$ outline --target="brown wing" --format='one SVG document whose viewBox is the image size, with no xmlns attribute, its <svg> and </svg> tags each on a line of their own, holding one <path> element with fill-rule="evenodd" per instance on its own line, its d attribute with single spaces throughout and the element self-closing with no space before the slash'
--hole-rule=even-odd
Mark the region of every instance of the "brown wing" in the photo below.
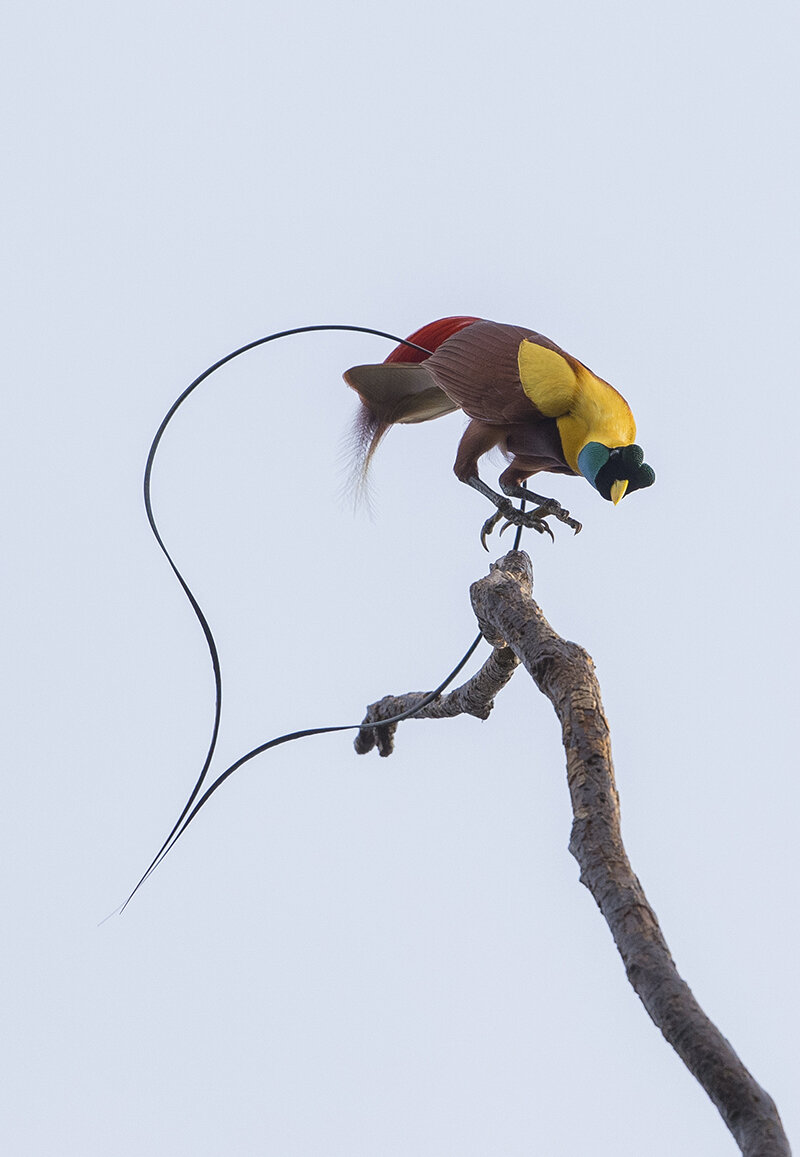
<svg viewBox="0 0 800 1157">
<path fill-rule="evenodd" d="M 520 381 L 518 359 L 519 345 L 525 338 L 562 354 L 558 346 L 545 337 L 526 328 L 487 321 L 478 321 L 447 339 L 424 363 L 425 368 L 431 373 L 442 390 L 472 418 L 491 425 L 503 425 L 530 422 L 545 417 L 525 394 Z"/>
</svg>

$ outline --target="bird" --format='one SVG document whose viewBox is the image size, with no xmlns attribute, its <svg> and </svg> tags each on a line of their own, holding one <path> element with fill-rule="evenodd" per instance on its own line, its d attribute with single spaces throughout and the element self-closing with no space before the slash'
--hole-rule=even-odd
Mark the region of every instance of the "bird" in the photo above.
<svg viewBox="0 0 800 1157">
<path fill-rule="evenodd" d="M 343 373 L 344 382 L 358 393 L 360 404 L 354 428 L 356 471 L 364 480 L 376 449 L 392 425 L 425 422 L 460 409 L 470 418 L 456 451 L 454 475 L 488 499 L 497 508 L 481 529 L 481 541 L 487 549 L 486 537 L 502 518 L 507 525 L 530 527 L 554 537 L 547 519 L 552 517 L 578 532 L 582 526 L 556 500 L 532 492 L 522 484 L 539 471 L 582 476 L 603 498 L 617 505 L 623 497 L 653 484 L 655 475 L 635 441 L 636 425 L 629 404 L 615 388 L 550 339 L 529 328 L 468 316 L 441 317 L 417 330 L 381 363 L 354 366 Z M 492 489 L 479 477 L 478 459 L 497 446 L 510 462 L 497 481 L 502 494 Z M 517 509 L 511 499 L 534 501 L 534 510 Z"/>
</svg>

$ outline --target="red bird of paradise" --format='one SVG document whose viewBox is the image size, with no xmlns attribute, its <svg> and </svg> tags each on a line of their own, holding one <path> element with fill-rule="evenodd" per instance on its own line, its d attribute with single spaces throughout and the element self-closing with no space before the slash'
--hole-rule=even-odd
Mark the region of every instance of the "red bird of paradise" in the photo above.
<svg viewBox="0 0 800 1157">
<path fill-rule="evenodd" d="M 482 527 L 481 542 L 500 520 L 552 534 L 546 519 L 551 516 L 579 531 L 582 526 L 556 501 L 523 488 L 522 483 L 539 471 L 583 476 L 604 498 L 616 505 L 625 495 L 653 484 L 655 475 L 635 441 L 636 427 L 629 405 L 617 390 L 545 336 L 524 327 L 461 316 L 441 319 L 419 329 L 407 339 L 431 353 L 401 344 L 381 364 L 356 366 L 346 371 L 343 378 L 362 399 L 356 429 L 359 463 L 364 476 L 376 449 L 391 425 L 427 421 L 461 408 L 470 420 L 458 447 L 454 468 L 457 478 L 487 497 L 497 509 Z M 478 459 L 497 446 L 511 462 L 499 478 L 500 495 L 479 478 Z M 514 507 L 511 498 L 532 500 L 536 508 L 525 512 Z"/>
</svg>

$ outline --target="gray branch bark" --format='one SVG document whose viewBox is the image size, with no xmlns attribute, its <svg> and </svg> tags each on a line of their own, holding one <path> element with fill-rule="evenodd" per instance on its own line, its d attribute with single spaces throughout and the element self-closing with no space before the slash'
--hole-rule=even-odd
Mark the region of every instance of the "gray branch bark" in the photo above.
<svg viewBox="0 0 800 1157">
<path fill-rule="evenodd" d="M 495 697 L 511 678 L 520 661 L 511 648 L 498 646 L 476 674 L 469 680 L 445 696 L 441 696 L 418 711 L 412 718 L 420 719 L 451 718 L 461 714 L 469 714 L 483 720 L 487 719 L 492 709 Z M 411 692 L 401 696 L 387 696 L 368 707 L 366 716 L 354 742 L 357 753 L 364 754 L 376 746 L 381 756 L 389 756 L 394 748 L 394 738 L 398 723 L 391 723 L 380 727 L 366 726 L 410 711 L 427 697 L 427 692 Z"/>
<path fill-rule="evenodd" d="M 630 982 L 654 1022 L 711 1098 L 745 1157 L 790 1157 L 790 1148 L 775 1104 L 747 1070 L 726 1039 L 704 1013 L 675 966 L 656 917 L 627 858 L 621 837 L 619 801 L 614 777 L 609 730 L 591 657 L 580 647 L 557 636 L 531 596 L 533 581 L 531 563 L 525 552 L 511 551 L 490 568 L 490 574 L 471 586 L 472 604 L 482 632 L 494 651 L 479 673 L 457 690 L 430 705 L 421 717 L 442 718 L 465 712 L 486 719 L 496 695 L 521 661 L 541 692 L 549 698 L 560 722 L 567 761 L 567 776 L 574 817 L 569 848 L 579 865 L 581 882 L 590 890 L 609 926 Z M 369 708 L 365 723 L 398 715 L 423 697 L 422 692 L 403 696 L 389 696 Z M 362 753 L 376 745 L 383 756 L 391 753 L 396 725 L 359 731 L 355 749 Z"/>
</svg>

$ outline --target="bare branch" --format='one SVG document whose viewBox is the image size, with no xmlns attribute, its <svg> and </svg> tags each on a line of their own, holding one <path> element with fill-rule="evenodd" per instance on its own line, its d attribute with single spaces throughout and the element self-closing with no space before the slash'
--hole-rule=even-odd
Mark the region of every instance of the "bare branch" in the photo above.
<svg viewBox="0 0 800 1157">
<path fill-rule="evenodd" d="M 477 673 L 462 685 L 445 696 L 441 696 L 415 714 L 414 719 L 452 718 L 460 714 L 469 714 L 484 720 L 488 718 L 496 696 L 510 679 L 520 661 L 510 648 L 501 647 L 495 649 Z M 401 696 L 388 695 L 368 707 L 363 724 L 373 723 L 399 715 L 410 710 L 427 696 L 428 692 L 410 692 Z M 393 750 L 397 723 L 378 728 L 362 726 L 353 743 L 357 754 L 365 754 L 377 746 L 380 756 L 389 756 Z"/>
<path fill-rule="evenodd" d="M 513 671 L 508 652 L 523 664 L 540 690 L 550 699 L 561 724 L 574 819 L 569 847 L 580 867 L 580 880 L 591 892 L 606 919 L 632 985 L 654 1022 L 714 1102 L 745 1157 L 790 1157 L 789 1145 L 775 1104 L 746 1069 L 730 1045 L 700 1007 L 689 988 L 678 973 L 654 913 L 628 860 L 621 837 L 619 804 L 611 755 L 610 736 L 591 657 L 580 647 L 556 635 L 531 597 L 533 577 L 529 557 L 513 550 L 491 567 L 489 575 L 471 587 L 472 603 L 483 634 L 495 649 L 492 658 L 506 665 L 507 676 L 488 698 L 465 696 L 471 706 L 459 706 L 457 698 L 474 680 L 440 702 L 452 700 L 453 709 L 429 710 L 428 718 L 468 711 L 484 719 L 491 708 L 491 700 Z M 411 705 L 414 697 L 387 698 L 372 706 L 366 719 L 385 718 Z M 382 755 L 391 753 L 391 734 L 384 749 L 377 740 Z M 372 732 L 361 732 L 358 739 L 372 740 Z"/>
</svg>

